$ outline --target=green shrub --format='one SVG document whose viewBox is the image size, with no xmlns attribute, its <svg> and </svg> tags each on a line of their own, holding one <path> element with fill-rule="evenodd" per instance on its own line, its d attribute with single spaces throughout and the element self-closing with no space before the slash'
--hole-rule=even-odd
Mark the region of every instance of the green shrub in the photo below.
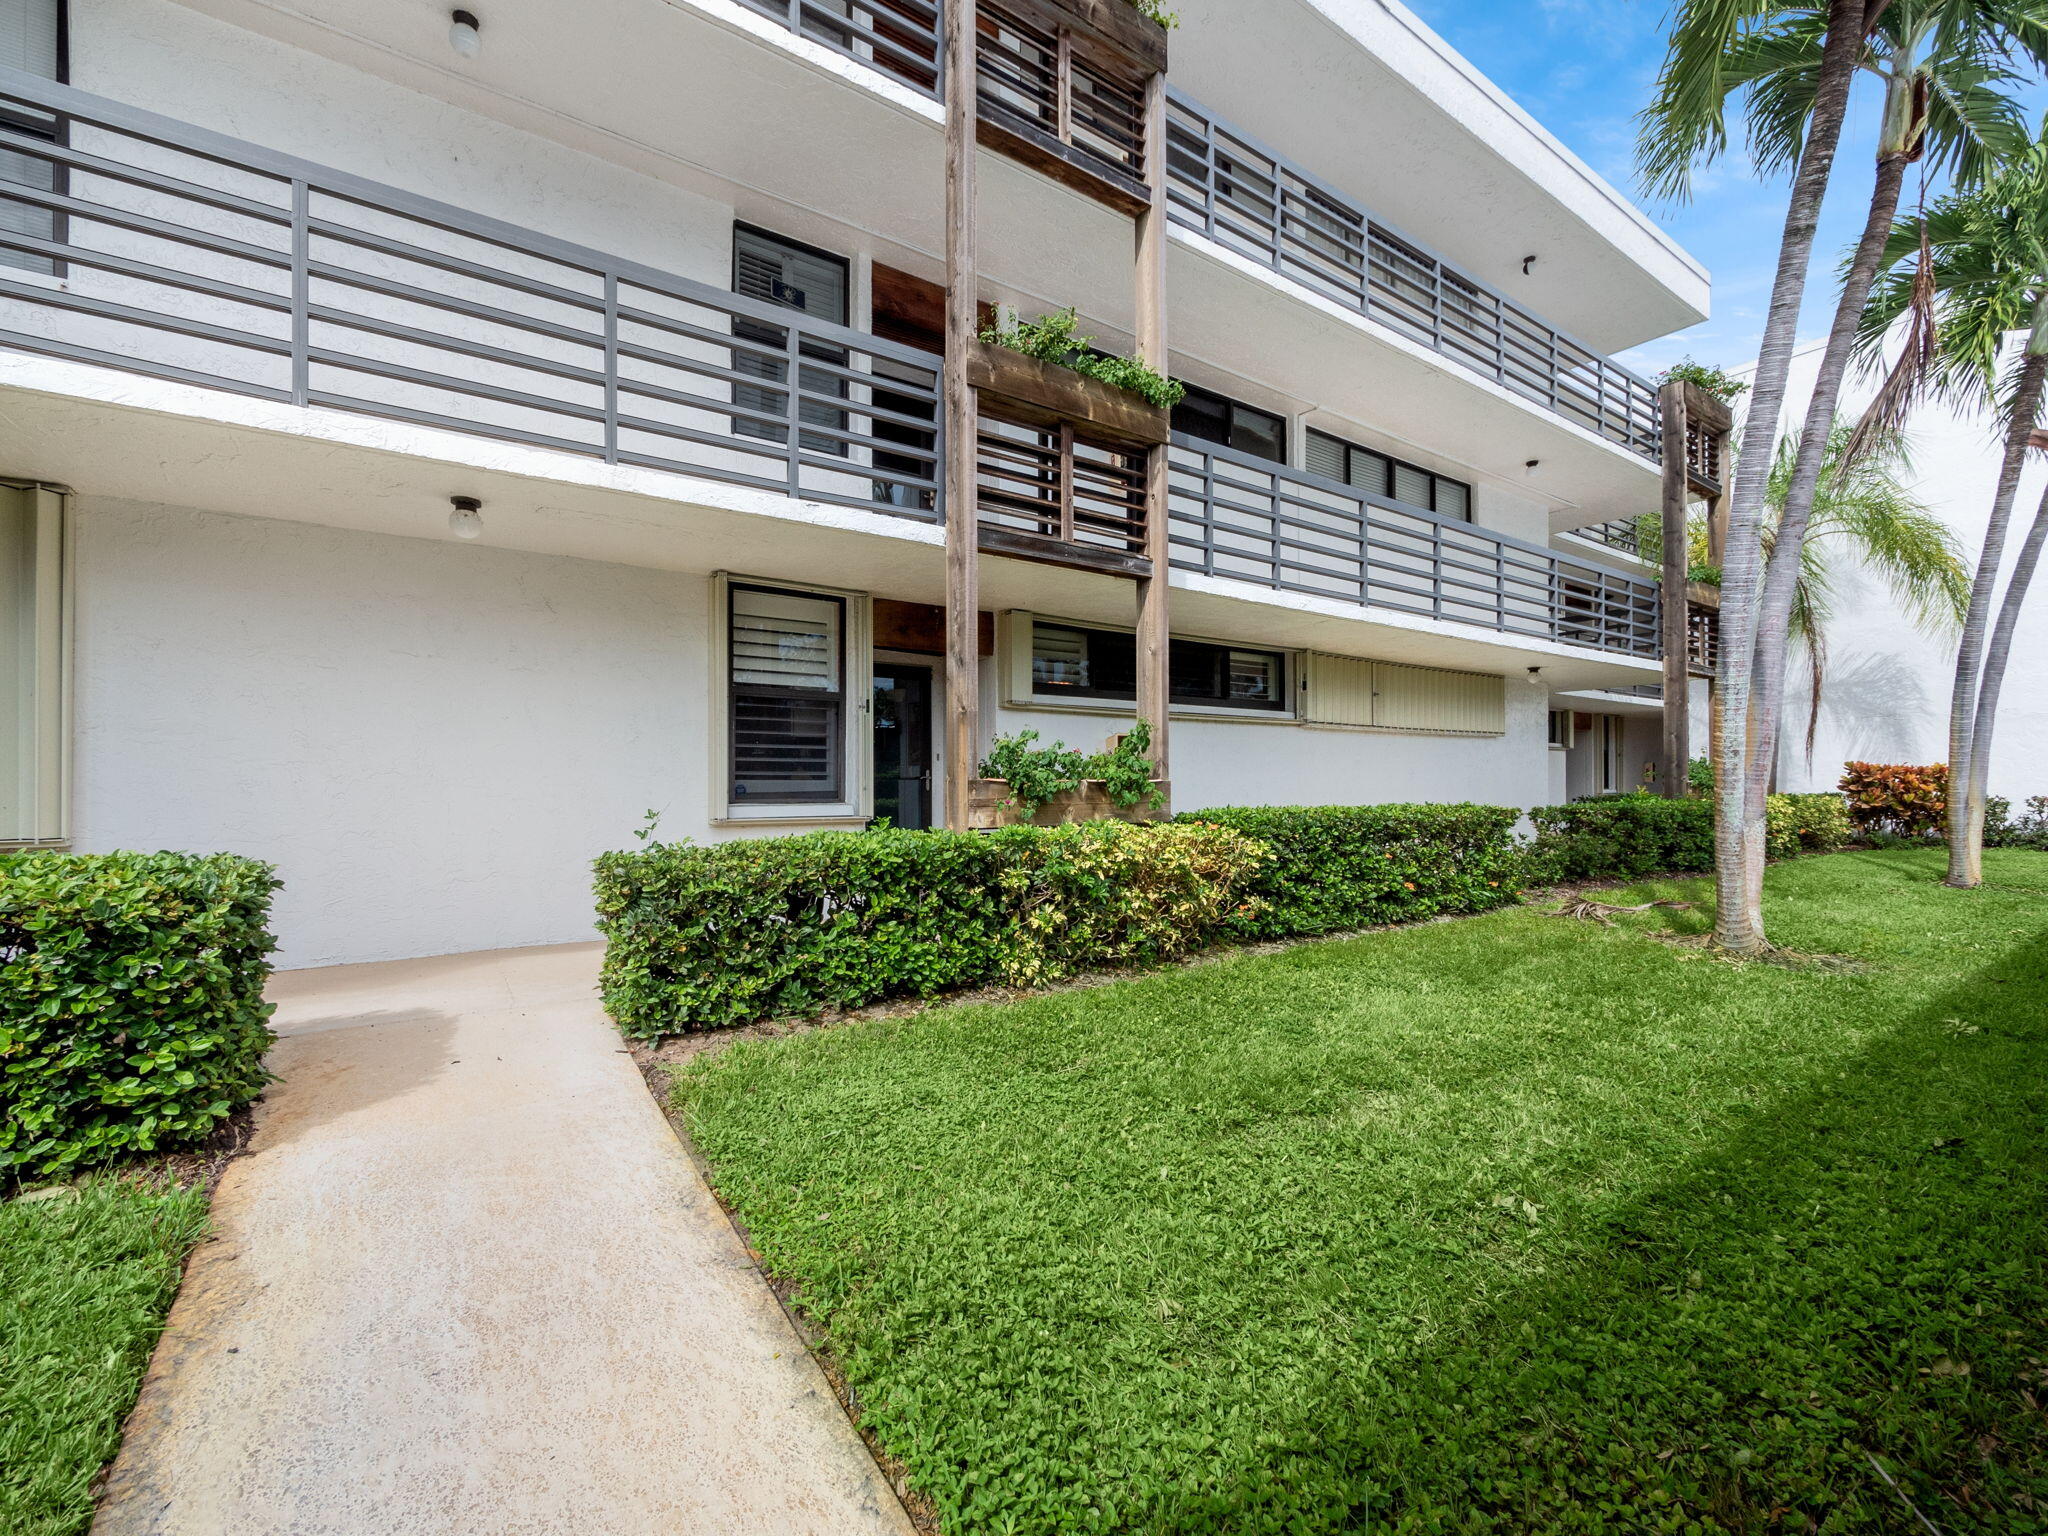
<svg viewBox="0 0 2048 1536">
<path fill-rule="evenodd" d="M 1098 821 L 1053 828 L 1016 827 L 985 834 L 885 830 L 732 841 L 711 846 L 661 845 L 605 854 L 595 864 L 599 926 L 607 941 L 601 988 L 607 1010 L 629 1037 L 646 1038 L 994 983 L 1031 984 L 1101 965 L 1157 963 L 1210 943 L 1266 853 L 1250 840 L 1226 830 Z"/>
<path fill-rule="evenodd" d="M 1165 797 L 1153 777 L 1154 769 L 1149 757 L 1151 738 L 1149 722 L 1140 717 L 1111 749 L 1089 756 L 1060 743 L 1039 747 L 1037 730 L 1027 728 L 995 739 L 979 767 L 981 777 L 1002 780 L 1027 821 L 1051 801 L 1091 780 L 1101 782 L 1111 803 L 1127 810 L 1142 803 L 1157 808 Z"/>
<path fill-rule="evenodd" d="M 1767 849 L 1769 858 L 1780 859 L 1807 853 L 1836 852 L 1849 842 L 1853 830 L 1846 803 L 1840 793 L 1821 793 L 1772 795 L 1767 798 Z"/>
<path fill-rule="evenodd" d="M 276 879 L 269 865 L 229 855 L 26 853 L 0 855 L 0 1179 L 61 1175 L 126 1154 L 155 1151 L 197 1140 L 258 1093 L 266 1079 L 260 1060 L 272 1039 L 263 992 L 275 943 L 266 926 Z"/>
<path fill-rule="evenodd" d="M 1531 879 L 1557 881 L 1624 879 L 1655 873 L 1702 872 L 1714 868 L 1714 803 L 1705 797 L 1670 800 L 1644 792 L 1541 808 L 1529 812 L 1538 833 L 1529 853 Z M 1838 850 L 1850 839 L 1849 811 L 1840 794 L 1769 795 L 1766 805 L 1767 857 L 1777 859 Z"/>
<path fill-rule="evenodd" d="M 1313 935 L 1438 915 L 1482 911 L 1510 902 L 1520 889 L 1521 854 L 1512 832 L 1519 813 L 1507 808 L 1470 804 L 1315 807 L 1222 807 L 1182 813 L 1174 821 L 1182 825 L 1205 823 L 1226 827 L 1266 844 L 1273 854 L 1248 888 L 1255 902 L 1226 919 L 1224 931 L 1233 938 L 1266 939 Z"/>
<path fill-rule="evenodd" d="M 1946 814 L 1947 764 L 1915 765 L 1884 764 L 1850 761 L 1838 786 L 1847 797 L 1848 812 L 1855 830 L 1862 833 L 1886 833 L 1901 837 L 1916 838 L 1939 832 Z"/>
<path fill-rule="evenodd" d="M 1528 813 L 1537 833 L 1530 851 L 1531 878 L 1555 881 L 1626 878 L 1655 873 L 1704 871 L 1714 866 L 1714 804 L 1707 798 L 1669 799 L 1644 792 L 1539 808 Z"/>
<path fill-rule="evenodd" d="M 1093 337 L 1077 333 L 1076 311 L 1068 307 L 1027 322 L 1006 312 L 1007 320 L 984 330 L 979 338 L 987 344 L 1003 346 L 1138 395 L 1156 408 L 1171 409 L 1185 397 L 1185 385 L 1162 375 L 1142 360 L 1104 354 L 1092 348 Z"/>
<path fill-rule="evenodd" d="M 1984 841 L 1986 847 L 2018 848 L 2048 851 L 2048 795 L 2028 796 L 2026 814 L 2016 817 L 2011 814 L 2010 800 L 2005 797 L 1987 796 Z"/>
</svg>

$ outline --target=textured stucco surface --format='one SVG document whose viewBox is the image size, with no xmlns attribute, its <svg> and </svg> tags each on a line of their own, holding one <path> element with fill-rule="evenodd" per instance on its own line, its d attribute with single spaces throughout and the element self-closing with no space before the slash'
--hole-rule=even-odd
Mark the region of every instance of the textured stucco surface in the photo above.
<svg viewBox="0 0 2048 1536">
<path fill-rule="evenodd" d="M 273 981 L 281 1035 L 249 1155 L 230 1166 L 213 1205 L 214 1237 L 197 1251 L 127 1431 L 94 1529 L 98 1536 L 543 1536 L 671 1536 L 910 1536 L 901 1508 L 604 1019 L 594 996 L 594 945 L 292 973 Z"/>
<path fill-rule="evenodd" d="M 285 882 L 274 911 L 285 966 L 559 942 L 591 935 L 590 860 L 626 843 L 648 807 L 674 807 L 666 832 L 703 835 L 707 583 L 699 576 L 170 508 L 84 500 L 76 508 L 74 803 L 77 846 L 224 849 L 274 861 Z"/>
</svg>

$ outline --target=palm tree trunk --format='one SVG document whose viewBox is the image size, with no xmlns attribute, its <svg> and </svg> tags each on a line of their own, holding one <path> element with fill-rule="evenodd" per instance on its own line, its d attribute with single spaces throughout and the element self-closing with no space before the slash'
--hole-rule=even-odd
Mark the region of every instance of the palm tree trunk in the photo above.
<svg viewBox="0 0 2048 1536">
<path fill-rule="evenodd" d="M 1970 886 L 1982 883 L 1982 847 L 1989 762 L 2000 692 L 2021 609 L 2044 544 L 2048 539 L 2048 490 L 2045 490 L 2006 587 L 1985 656 L 1972 739 L 1967 788 L 1968 845 L 1967 864 Z M 1952 777 L 1950 791 L 1952 798 L 1959 794 Z"/>
<path fill-rule="evenodd" d="M 1757 633 L 1762 511 L 1777 437 L 1799 312 L 1819 215 L 1864 40 L 1864 0 L 1831 0 L 1827 33 L 1816 81 L 1814 102 L 1787 209 L 1777 269 L 1747 417 L 1747 439 L 1735 465 L 1723 570 L 1719 673 L 1722 712 L 1716 742 L 1720 771 L 1716 783 L 1716 945 L 1735 954 L 1752 954 L 1766 946 L 1762 928 L 1746 899 L 1751 844 L 1761 858 L 1762 827 L 1753 838 L 1746 818 L 1749 700 Z"/>
<path fill-rule="evenodd" d="M 1949 733 L 1949 792 L 1946 816 L 1949 850 L 1948 885 L 1969 889 L 1982 881 L 1972 851 L 1967 786 L 1971 781 L 1978 698 L 1993 595 L 1997 585 L 2006 534 L 2024 467 L 2029 435 L 2037 415 L 2048 370 L 2048 288 L 2037 295 L 2027 353 L 2014 390 L 2003 461 L 1957 653 Z"/>
<path fill-rule="evenodd" d="M 1910 159 L 1903 146 L 1893 145 L 1880 157 L 1866 222 L 1847 273 L 1805 418 L 1792 474 L 1768 562 L 1759 603 L 1753 685 L 1756 691 L 1755 728 L 1745 794 L 1744 819 L 1759 843 L 1763 842 L 1768 793 L 1775 774 L 1785 689 L 1791 619 L 1801 573 L 1803 547 L 1843 383 L 1853 353 L 1859 323 L 1895 219 Z M 1744 896 L 1755 924 L 1761 930 L 1762 858 L 1752 858 L 1745 864 L 1752 878 Z"/>
</svg>

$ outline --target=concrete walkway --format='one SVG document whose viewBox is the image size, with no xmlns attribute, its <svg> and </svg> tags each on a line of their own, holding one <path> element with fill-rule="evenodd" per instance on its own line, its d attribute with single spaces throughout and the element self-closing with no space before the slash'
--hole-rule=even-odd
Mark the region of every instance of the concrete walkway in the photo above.
<svg viewBox="0 0 2048 1536">
<path fill-rule="evenodd" d="M 281 1079 L 260 1103 L 251 1153 L 231 1166 L 214 1202 L 215 1238 L 197 1252 L 148 1375 L 93 1529 L 97 1536 L 354 1536 L 699 1533 L 910 1534 L 902 1509 L 650 1097 L 594 998 L 594 944 L 280 974 L 273 983 L 281 1038 L 270 1063 Z"/>
</svg>

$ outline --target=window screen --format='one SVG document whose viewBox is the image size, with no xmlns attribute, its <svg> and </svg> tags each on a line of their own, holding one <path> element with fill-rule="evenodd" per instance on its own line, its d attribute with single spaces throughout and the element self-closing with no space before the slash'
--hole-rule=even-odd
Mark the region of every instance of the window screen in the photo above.
<svg viewBox="0 0 2048 1536">
<path fill-rule="evenodd" d="M 1285 653 L 1175 638 L 1170 641 L 1168 662 L 1171 703 L 1279 711 L 1286 709 Z M 1126 633 L 1039 622 L 1033 624 L 1033 692 L 1041 695 L 1129 701 L 1135 700 L 1136 661 L 1134 636 Z"/>
<path fill-rule="evenodd" d="M 730 591 L 729 635 L 732 786 L 733 802 L 831 802 L 843 798 L 844 688 L 844 603 L 837 598 L 735 585 Z"/>
<path fill-rule="evenodd" d="M 735 224 L 733 291 L 767 303 L 796 310 L 838 326 L 848 325 L 849 266 L 845 259 L 752 227 Z M 735 349 L 734 371 L 771 382 L 776 388 L 734 385 L 733 399 L 743 409 L 761 414 L 734 418 L 735 433 L 778 443 L 787 443 L 787 372 L 786 333 L 779 327 L 742 319 L 734 321 L 734 335 L 771 350 Z M 831 430 L 801 433 L 800 446 L 805 452 L 847 456 L 846 442 L 831 434 L 846 430 L 847 414 L 812 397 L 797 402 L 801 422 Z M 809 395 L 846 396 L 848 385 L 829 368 L 805 368 L 799 363 L 797 384 Z M 849 361 L 844 349 L 806 338 L 799 347 L 800 357 L 842 367 Z"/>
<path fill-rule="evenodd" d="M 1365 491 L 1451 518 L 1470 521 L 1470 488 L 1467 484 L 1312 429 L 1308 430 L 1304 465 L 1310 472 L 1339 480 Z"/>
<path fill-rule="evenodd" d="M 59 190 L 58 169 L 52 162 L 10 149 L 0 147 L 0 267 L 54 274 L 55 264 L 49 256 L 5 244 L 9 236 L 26 236 L 46 241 L 58 238 L 56 215 L 48 209 L 3 196 L 7 182 L 45 191 Z M 54 81 L 62 77 L 61 33 L 63 0 L 0 0 L 0 65 Z M 0 114 L 10 125 L 55 140 L 58 126 L 53 116 L 0 103 Z"/>
</svg>

